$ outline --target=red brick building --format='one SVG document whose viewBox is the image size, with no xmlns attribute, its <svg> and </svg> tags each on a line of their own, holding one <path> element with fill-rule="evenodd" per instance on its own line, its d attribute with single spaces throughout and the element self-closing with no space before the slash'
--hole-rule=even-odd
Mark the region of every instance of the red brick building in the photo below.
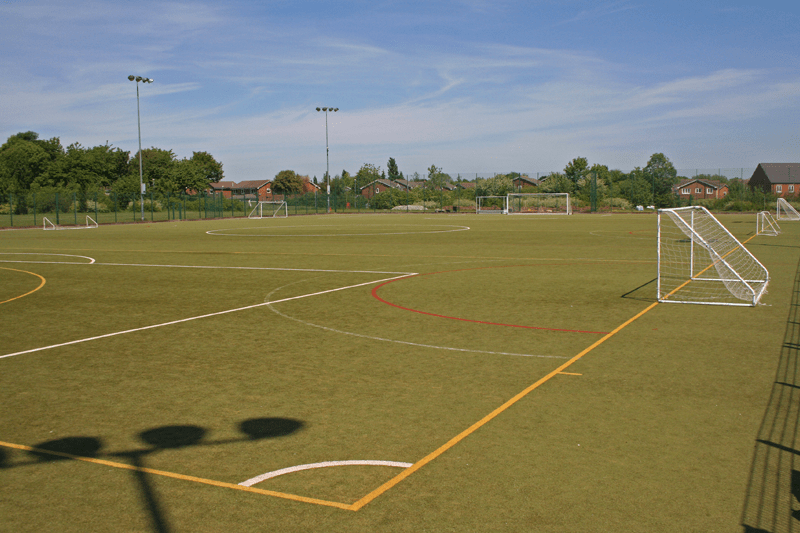
<svg viewBox="0 0 800 533">
<path fill-rule="evenodd" d="M 797 196 L 800 191 L 800 163 L 760 163 L 754 172 L 748 183 L 751 188 L 758 188 L 766 192 L 770 192 L 781 197 L 788 197 Z"/>
<path fill-rule="evenodd" d="M 706 199 L 721 199 L 728 195 L 729 190 L 727 185 L 717 180 L 692 178 L 683 180 L 677 185 L 673 187 L 674 192 L 681 198 L 688 200 L 690 197 L 695 200 Z"/>
</svg>

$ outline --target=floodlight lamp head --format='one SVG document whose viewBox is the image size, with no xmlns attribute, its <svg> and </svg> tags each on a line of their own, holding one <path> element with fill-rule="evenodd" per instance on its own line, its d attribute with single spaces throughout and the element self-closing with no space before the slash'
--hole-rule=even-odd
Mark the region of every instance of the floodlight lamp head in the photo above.
<svg viewBox="0 0 800 533">
<path fill-rule="evenodd" d="M 323 107 L 322 109 L 327 112 L 328 111 L 328 107 Z"/>
<path fill-rule="evenodd" d="M 136 76 L 135 80 L 138 82 L 142 81 L 142 77 L 140 76 Z"/>
<path fill-rule="evenodd" d="M 130 81 L 134 81 L 135 80 L 135 76 L 133 75 L 129 75 L 128 78 Z"/>
<path fill-rule="evenodd" d="M 317 112 L 321 111 L 321 108 L 320 107 L 316 107 L 316 111 L 319 111 Z"/>
<path fill-rule="evenodd" d="M 155 80 L 148 78 L 147 77 L 144 81 L 148 83 L 151 83 Z"/>
<path fill-rule="evenodd" d="M 339 110 L 339 108 L 334 108 L 333 111 L 335 112 Z"/>
</svg>

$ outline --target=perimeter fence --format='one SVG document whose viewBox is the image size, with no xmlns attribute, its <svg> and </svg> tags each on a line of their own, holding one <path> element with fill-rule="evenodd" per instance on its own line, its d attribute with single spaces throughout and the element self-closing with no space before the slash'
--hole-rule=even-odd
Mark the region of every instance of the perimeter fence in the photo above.
<svg viewBox="0 0 800 533">
<path fill-rule="evenodd" d="M 66 188 L 49 188 L 21 193 L 0 195 L 0 228 L 42 226 L 45 218 L 57 226 L 84 225 L 87 215 L 100 224 L 231 218 L 246 217 L 255 205 L 255 194 L 234 196 L 223 192 L 192 194 L 166 194 L 151 190 L 140 199 L 140 194 L 125 195 L 99 190 L 84 192 Z M 376 186 L 355 191 L 332 192 L 329 196 L 323 191 L 292 195 L 276 195 L 274 199 L 286 199 L 289 215 L 405 211 L 472 212 L 475 207 L 475 195 L 484 181 L 501 175 L 510 176 L 519 175 L 538 180 L 545 178 L 552 172 L 462 173 L 449 174 L 453 181 L 443 187 L 435 187 L 423 178 L 392 189 Z M 573 205 L 576 210 L 625 211 L 632 207 L 623 192 L 613 186 L 590 191 L 573 193 Z M 746 168 L 678 169 L 678 177 L 722 177 L 726 179 L 748 179 L 755 169 Z M 406 177 L 413 179 L 427 174 L 412 173 Z"/>
</svg>

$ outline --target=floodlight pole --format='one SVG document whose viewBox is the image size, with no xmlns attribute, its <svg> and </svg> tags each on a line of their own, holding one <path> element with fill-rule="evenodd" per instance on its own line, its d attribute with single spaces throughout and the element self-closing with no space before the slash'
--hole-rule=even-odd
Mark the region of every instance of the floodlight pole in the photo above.
<svg viewBox="0 0 800 533">
<path fill-rule="evenodd" d="M 326 138 L 326 173 L 327 195 L 327 213 L 330 213 L 330 183 L 329 160 L 328 130 L 328 122 L 327 117 L 328 111 L 336 112 L 340 108 L 326 107 L 317 107 L 316 110 L 325 112 Z"/>
<path fill-rule="evenodd" d="M 137 121 L 138 131 L 139 153 L 139 163 L 140 185 L 140 197 L 141 219 L 143 222 L 144 220 L 143 192 L 144 194 L 143 177 L 142 150 L 141 137 L 140 113 L 139 96 L 139 82 L 148 83 L 152 83 L 154 79 L 144 78 L 140 76 L 128 75 L 128 80 L 136 82 L 137 108 Z"/>
</svg>

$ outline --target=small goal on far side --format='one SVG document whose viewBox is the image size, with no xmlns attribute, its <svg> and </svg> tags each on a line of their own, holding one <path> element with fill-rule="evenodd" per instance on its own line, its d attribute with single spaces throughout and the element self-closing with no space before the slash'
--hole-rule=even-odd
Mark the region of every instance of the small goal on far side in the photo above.
<svg viewBox="0 0 800 533">
<path fill-rule="evenodd" d="M 285 201 L 259 201 L 255 207 L 252 210 L 248 216 L 249 219 L 276 218 L 284 218 L 288 217 L 288 208 Z"/>
</svg>

